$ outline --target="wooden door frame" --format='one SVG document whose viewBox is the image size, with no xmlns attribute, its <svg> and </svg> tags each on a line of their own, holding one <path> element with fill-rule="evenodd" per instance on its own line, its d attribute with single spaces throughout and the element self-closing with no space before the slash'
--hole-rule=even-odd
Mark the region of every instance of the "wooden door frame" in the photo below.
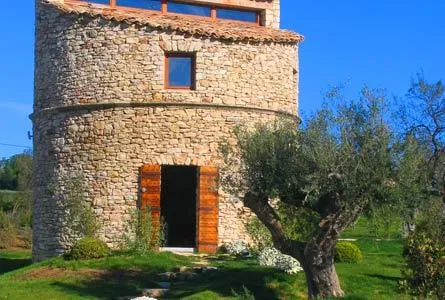
<svg viewBox="0 0 445 300">
<path fill-rule="evenodd" d="M 196 168 L 196 190 L 196 233 L 195 248 L 198 253 L 214 253 L 217 251 L 219 236 L 219 206 L 218 183 L 218 168 L 211 166 L 189 166 Z M 161 214 L 162 170 L 163 165 L 153 164 L 144 164 L 140 169 L 140 209 L 149 206 L 152 210 L 152 214 L 154 225 L 159 227 Z M 208 231 L 210 227 L 211 234 L 207 232 L 204 234 L 201 230 L 204 223 Z M 212 218 L 214 224 L 207 224 Z M 171 165 L 180 167 L 184 165 Z M 203 212 L 209 212 L 205 216 Z M 209 234 L 209 236 L 204 235 Z"/>
<path fill-rule="evenodd" d="M 211 166 L 200 166 L 198 169 L 198 182 L 197 205 L 197 251 L 200 253 L 209 253 L 211 254 L 216 253 L 218 247 L 219 235 L 219 206 L 218 183 L 218 168 Z M 209 218 L 213 214 L 215 224 L 212 226 L 207 224 L 214 232 L 214 236 L 206 236 L 199 225 L 208 223 L 209 220 L 205 220 L 205 217 Z M 207 206 L 201 203 L 205 200 L 208 201 L 208 198 L 213 198 L 214 203 L 210 205 L 207 202 Z M 203 212 L 208 212 L 210 215 L 204 215 Z"/>
</svg>

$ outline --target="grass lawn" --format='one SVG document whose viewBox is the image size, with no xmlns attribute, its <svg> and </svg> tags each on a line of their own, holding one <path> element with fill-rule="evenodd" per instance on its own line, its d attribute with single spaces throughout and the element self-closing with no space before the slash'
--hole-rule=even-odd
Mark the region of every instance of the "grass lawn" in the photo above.
<svg viewBox="0 0 445 300">
<path fill-rule="evenodd" d="M 161 272 L 170 271 L 177 266 L 191 266 L 197 263 L 196 258 L 178 256 L 168 253 L 153 254 L 147 257 L 123 256 L 115 256 L 100 260 L 75 262 L 58 259 L 30 266 L 30 252 L 4 251 L 0 253 L 0 299 L 111 299 L 121 296 L 139 296 L 142 288 L 156 288 L 154 275 Z M 208 260 L 211 265 L 219 267 L 218 272 L 202 276 L 192 281 L 173 284 L 170 291 L 171 299 L 234 299 L 232 289 L 240 292 L 244 285 L 255 294 L 256 299 L 305 299 L 306 291 L 304 273 L 291 276 L 258 266 L 254 259 L 233 259 L 225 257 L 216 257 Z M 379 242 L 361 235 L 356 244 L 363 250 L 364 262 L 358 265 L 337 264 L 337 268 L 347 299 L 410 299 L 405 296 L 397 293 L 397 285 L 403 263 L 401 255 L 402 245 L 400 240 L 383 241 Z M 346 233 L 345 238 L 355 234 Z"/>
</svg>

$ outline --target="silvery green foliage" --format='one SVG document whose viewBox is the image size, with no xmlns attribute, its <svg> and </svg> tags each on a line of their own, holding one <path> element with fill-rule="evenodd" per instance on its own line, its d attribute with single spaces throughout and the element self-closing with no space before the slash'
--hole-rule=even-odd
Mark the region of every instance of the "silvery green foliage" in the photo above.
<svg viewBox="0 0 445 300">
<path fill-rule="evenodd" d="M 261 266 L 273 267 L 279 270 L 281 270 L 289 274 L 294 274 L 303 270 L 301 267 L 299 262 L 291 256 L 283 254 L 278 250 L 274 248 L 264 248 L 260 253 L 258 259 Z"/>
<path fill-rule="evenodd" d="M 228 254 L 235 256 L 247 255 L 249 254 L 248 245 L 244 241 L 240 240 L 235 240 L 237 241 L 234 241 L 225 245 L 225 247 L 224 247 Z"/>
</svg>

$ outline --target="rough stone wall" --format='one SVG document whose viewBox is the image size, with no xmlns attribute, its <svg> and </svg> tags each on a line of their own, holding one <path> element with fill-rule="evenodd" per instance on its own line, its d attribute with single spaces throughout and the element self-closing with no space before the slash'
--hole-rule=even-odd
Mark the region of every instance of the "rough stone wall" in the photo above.
<svg viewBox="0 0 445 300">
<path fill-rule="evenodd" d="M 297 82 L 298 78 L 297 51 L 295 45 L 276 44 L 227 43 L 212 39 L 178 35 L 173 32 L 158 32 L 148 28 L 89 18 L 62 14 L 51 8 L 38 6 L 37 19 L 34 125 L 35 181 L 34 244 L 33 260 L 40 260 L 62 253 L 69 245 L 69 239 L 66 235 L 64 201 L 53 190 L 64 191 L 66 177 L 81 173 L 84 177 L 89 191 L 88 198 L 102 224 L 101 237 L 111 245 L 115 245 L 122 233 L 128 208 L 135 208 L 138 198 L 138 170 L 144 164 L 150 163 L 166 165 L 219 165 L 218 143 L 223 139 L 233 139 L 233 126 L 239 124 L 250 126 L 259 121 L 270 121 L 282 114 L 296 115 Z M 173 91 L 164 89 L 164 51 L 191 51 L 196 53 L 196 91 Z M 243 225 L 250 213 L 237 199 L 221 191 L 219 231 L 220 243 L 247 238 Z"/>
<path fill-rule="evenodd" d="M 296 113 L 297 59 L 296 49 L 294 45 L 229 43 L 207 38 L 203 39 L 175 34 L 171 32 L 162 32 L 154 31 L 149 28 L 69 15 L 60 15 L 56 10 L 52 10 L 40 15 L 40 19 L 37 40 L 37 72 L 43 76 L 36 76 L 36 110 L 53 107 L 77 104 L 123 102 L 146 102 L 153 101 L 205 103 L 249 106 Z M 180 91 L 164 90 L 164 51 L 196 52 L 196 91 Z"/>
</svg>

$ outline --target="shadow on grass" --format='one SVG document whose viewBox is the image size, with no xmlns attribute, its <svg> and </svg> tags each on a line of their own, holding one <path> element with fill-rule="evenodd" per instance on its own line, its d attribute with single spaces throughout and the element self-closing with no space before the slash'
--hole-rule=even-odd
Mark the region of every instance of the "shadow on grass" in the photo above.
<svg viewBox="0 0 445 300">
<path fill-rule="evenodd" d="M 181 283 L 175 285 L 170 294 L 171 297 L 175 299 L 180 299 L 200 293 L 200 292 L 209 291 L 216 293 L 221 297 L 228 297 L 233 296 L 232 290 L 239 292 L 245 287 L 254 293 L 256 299 L 279 299 L 279 297 L 275 290 L 268 287 L 267 282 L 267 278 L 271 276 L 271 271 L 268 271 L 259 269 L 255 270 L 249 269 L 234 269 L 226 268 L 216 273 L 208 275 L 205 275 L 191 282 Z M 280 274 L 276 274 L 274 277 L 278 276 Z"/>
<path fill-rule="evenodd" d="M 208 274 L 203 274 L 196 279 L 190 281 L 180 282 L 173 282 L 169 292 L 168 297 L 172 299 L 179 299 L 205 292 L 212 292 L 222 297 L 229 297 L 233 295 L 231 290 L 241 291 L 244 286 L 254 293 L 257 299 L 266 299 L 271 300 L 280 298 L 275 291 L 267 286 L 266 278 L 272 275 L 270 271 L 259 269 L 258 270 L 234 268 L 222 268 L 220 271 Z M 141 273 L 136 276 L 129 276 L 125 270 L 110 270 L 104 274 L 87 280 L 83 279 L 73 283 L 62 281 L 55 282 L 53 285 L 63 289 L 70 293 L 74 293 L 83 297 L 93 297 L 110 299 L 114 299 L 125 296 L 141 296 L 142 289 L 159 288 L 155 280 L 155 274 L 169 270 L 156 269 L 156 271 L 152 270 L 148 273 Z"/>
<path fill-rule="evenodd" d="M 396 276 L 389 276 L 377 274 L 365 274 L 366 276 L 379 279 L 386 281 L 393 281 L 397 282 L 402 279 L 401 278 Z"/>
<path fill-rule="evenodd" d="M 4 257 L 0 258 L 0 275 L 25 267 L 33 263 L 31 259 L 11 258 L 2 258 Z"/>
<path fill-rule="evenodd" d="M 156 274 L 166 272 L 166 269 L 158 268 L 149 270 L 151 272 L 137 270 L 119 269 L 111 269 L 98 273 L 94 273 L 91 277 L 87 274 L 83 274 L 83 278 L 78 278 L 74 281 L 55 281 L 52 285 L 67 291 L 71 294 L 76 294 L 85 297 L 93 297 L 109 299 L 114 299 L 125 296 L 140 296 L 142 289 L 149 288 L 156 288 L 158 287 L 154 279 Z"/>
</svg>

